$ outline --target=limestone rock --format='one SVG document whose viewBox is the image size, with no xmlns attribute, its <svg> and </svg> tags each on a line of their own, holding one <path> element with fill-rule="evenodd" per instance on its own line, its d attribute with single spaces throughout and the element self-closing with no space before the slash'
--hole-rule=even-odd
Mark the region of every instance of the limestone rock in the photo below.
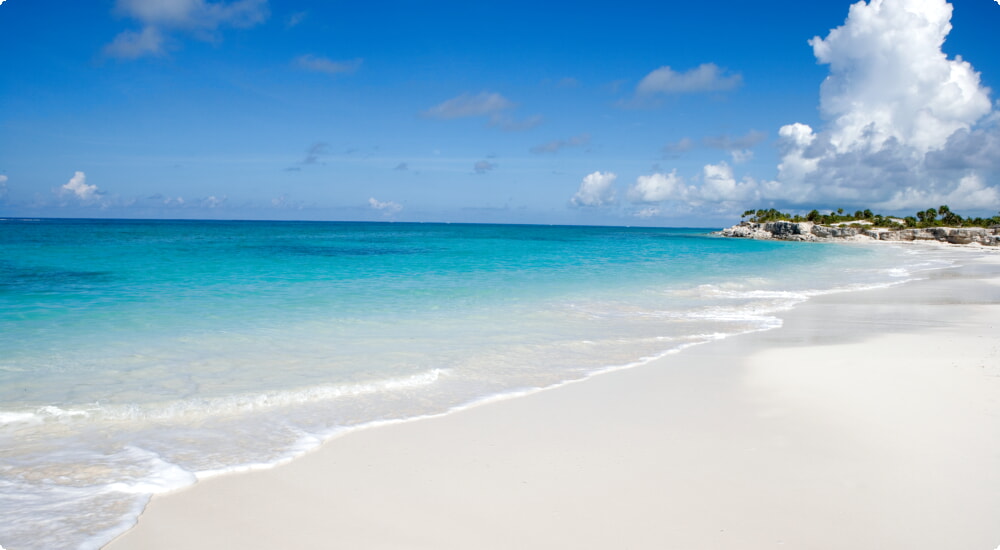
<svg viewBox="0 0 1000 550">
<path fill-rule="evenodd" d="M 986 246 L 1000 246 L 1000 227 L 982 228 L 956 228 L 940 227 L 893 230 L 882 228 L 860 228 L 844 225 L 828 226 L 815 224 L 811 222 L 774 221 L 765 223 L 742 222 L 738 225 L 719 231 L 721 235 L 727 237 L 800 241 L 821 241 L 835 239 L 850 240 L 911 241 L 934 241 L 962 245 L 976 244 Z"/>
</svg>

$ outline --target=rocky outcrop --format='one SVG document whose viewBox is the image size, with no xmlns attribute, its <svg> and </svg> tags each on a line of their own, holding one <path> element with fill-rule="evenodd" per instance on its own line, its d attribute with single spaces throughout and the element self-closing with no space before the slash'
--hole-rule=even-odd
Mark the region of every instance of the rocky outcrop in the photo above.
<svg viewBox="0 0 1000 550">
<path fill-rule="evenodd" d="M 836 239 L 857 240 L 904 241 L 934 241 L 960 245 L 975 244 L 986 246 L 1000 246 L 1000 228 L 954 228 L 944 227 L 892 230 L 881 228 L 868 229 L 844 225 L 828 226 L 805 222 L 776 221 L 764 223 L 743 222 L 738 225 L 723 230 L 718 233 L 726 237 L 799 241 L 819 241 Z"/>
</svg>

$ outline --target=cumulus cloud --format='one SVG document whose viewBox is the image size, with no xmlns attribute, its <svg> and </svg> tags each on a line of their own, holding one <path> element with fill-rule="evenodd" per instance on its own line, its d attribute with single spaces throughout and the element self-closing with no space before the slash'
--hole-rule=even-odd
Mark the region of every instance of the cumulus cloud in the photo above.
<svg viewBox="0 0 1000 550">
<path fill-rule="evenodd" d="M 961 56 L 950 60 L 940 48 L 951 29 L 952 6 L 944 0 L 873 0 L 852 5 L 845 23 L 828 34 L 826 38 L 815 37 L 809 42 L 818 61 L 830 66 L 830 73 L 820 88 L 820 109 L 826 125 L 817 130 L 800 123 L 785 125 L 779 132 L 779 148 L 782 154 L 776 191 L 794 202 L 833 200 L 895 208 L 921 208 L 948 197 L 952 206 L 984 208 L 982 200 L 996 196 L 996 184 L 987 184 L 987 174 L 995 175 L 1000 164 L 1000 138 L 989 90 L 981 84 L 979 74 Z"/>
<path fill-rule="evenodd" d="M 428 118 L 451 119 L 489 115 L 493 115 L 513 107 L 513 103 L 499 94 L 485 91 L 475 95 L 465 94 L 449 99 L 422 112 L 422 115 Z"/>
<path fill-rule="evenodd" d="M 94 198 L 98 191 L 97 185 L 86 184 L 86 174 L 81 171 L 76 171 L 73 177 L 65 184 L 60 189 L 60 194 L 72 196 L 82 201 L 88 201 Z"/>
<path fill-rule="evenodd" d="M 1000 203 L 1000 104 L 991 103 L 991 90 L 981 84 L 979 73 L 961 57 L 948 58 L 941 48 L 951 28 L 952 6 L 944 0 L 869 0 L 853 4 L 843 25 L 830 31 L 825 38 L 815 37 L 809 41 L 818 62 L 829 66 L 829 75 L 819 89 L 822 124 L 819 128 L 796 122 L 780 127 L 776 144 L 780 156 L 776 180 L 739 179 L 727 162 L 705 165 L 691 185 L 678 184 L 672 173 L 645 176 L 629 189 L 629 199 L 640 205 L 672 199 L 718 209 L 765 200 L 781 205 L 809 207 L 827 205 L 905 210 L 943 204 L 958 208 L 996 211 Z M 703 145 L 730 152 L 734 164 L 749 160 L 753 147 L 765 139 L 764 133 L 753 131 L 743 136 L 705 138 Z M 689 140 L 663 148 L 666 157 L 691 145 Z"/>
<path fill-rule="evenodd" d="M 590 140 L 589 134 L 584 133 L 569 138 L 565 140 L 558 139 L 531 148 L 530 152 L 537 154 L 550 153 L 555 153 L 564 148 L 569 147 L 576 147 L 589 144 Z"/>
<path fill-rule="evenodd" d="M 498 164 L 491 162 L 487 160 L 482 160 L 475 162 L 473 168 L 476 174 L 484 174 L 497 168 Z"/>
<path fill-rule="evenodd" d="M 709 202 L 724 202 L 731 201 L 741 203 L 757 199 L 757 183 L 751 179 L 745 179 L 741 181 L 737 181 L 730 166 L 724 162 L 703 166 L 702 181 L 701 187 L 691 188 L 688 192 L 698 200 Z"/>
<path fill-rule="evenodd" d="M 388 217 L 400 212 L 403 208 L 401 204 L 391 201 L 380 201 L 371 196 L 368 202 L 372 209 L 382 212 L 382 214 Z"/>
<path fill-rule="evenodd" d="M 675 170 L 669 173 L 657 173 L 638 177 L 635 184 L 629 188 L 627 198 L 634 204 L 655 204 L 670 201 L 680 201 L 698 205 L 707 203 L 738 204 L 759 199 L 761 184 L 748 176 L 738 181 L 731 167 L 725 161 L 717 164 L 704 165 L 698 181 L 688 184 Z"/>
<path fill-rule="evenodd" d="M 629 188 L 627 196 L 632 203 L 655 203 L 670 200 L 684 200 L 686 196 L 686 189 L 684 180 L 674 170 L 668 174 L 657 173 L 646 176 L 639 176 L 635 184 Z"/>
<path fill-rule="evenodd" d="M 105 55 L 121 59 L 133 59 L 149 55 L 165 55 L 165 33 L 169 31 L 190 34 L 202 40 L 215 40 L 221 27 L 249 28 L 263 22 L 269 14 L 266 0 L 236 0 L 228 2 L 210 2 L 206 0 L 116 0 L 115 13 L 134 20 L 142 26 L 139 30 L 125 30 L 104 48 Z"/>
<path fill-rule="evenodd" d="M 686 71 L 679 72 L 666 65 L 651 72 L 643 78 L 637 86 L 636 93 L 640 95 L 690 93 L 732 90 L 742 85 L 742 76 L 738 74 L 732 74 L 712 63 L 705 63 L 696 68 Z"/>
<path fill-rule="evenodd" d="M 615 191 L 613 185 L 618 176 L 614 173 L 597 171 L 584 177 L 578 190 L 569 202 L 574 206 L 581 207 L 598 207 L 610 205 L 615 203 Z"/>
<path fill-rule="evenodd" d="M 298 67 L 305 70 L 330 74 L 352 73 L 358 69 L 364 61 L 361 59 L 357 59 L 346 61 L 335 61 L 324 57 L 306 54 L 298 57 L 294 60 L 294 64 Z"/>
</svg>

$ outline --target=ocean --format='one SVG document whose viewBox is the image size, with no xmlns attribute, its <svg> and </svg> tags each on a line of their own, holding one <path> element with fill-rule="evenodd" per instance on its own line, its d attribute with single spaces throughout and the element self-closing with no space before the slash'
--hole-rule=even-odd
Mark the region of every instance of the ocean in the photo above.
<svg viewBox="0 0 1000 550">
<path fill-rule="evenodd" d="M 0 545 L 8 549 L 98 548 L 133 524 L 152 494 L 178 489 L 210 476 L 278 465 L 350 430 L 451 412 L 492 400 L 508 398 L 660 359 L 655 369 L 682 364 L 683 349 L 731 336 L 781 326 L 780 313 L 816 295 L 899 284 L 956 261 L 944 248 L 880 244 L 793 243 L 719 238 L 706 229 L 376 223 L 7 219 L 0 223 Z"/>
</svg>

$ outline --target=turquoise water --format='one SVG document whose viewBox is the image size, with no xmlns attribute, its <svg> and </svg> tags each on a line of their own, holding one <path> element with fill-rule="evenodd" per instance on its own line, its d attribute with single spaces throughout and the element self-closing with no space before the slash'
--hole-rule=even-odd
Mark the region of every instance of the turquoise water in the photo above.
<svg viewBox="0 0 1000 550">
<path fill-rule="evenodd" d="M 931 252 L 887 245 L 861 246 L 747 241 L 712 237 L 708 230 L 423 224 L 51 220 L 0 220 L 0 525 L 0 544 L 8 548 L 96 548 L 132 524 L 151 494 L 181 487 L 215 474 L 273 465 L 294 457 L 347 429 L 457 410 L 485 400 L 509 396 L 636 365 L 727 336 L 780 326 L 776 314 L 817 294 L 898 283 L 946 262 Z"/>
</svg>

